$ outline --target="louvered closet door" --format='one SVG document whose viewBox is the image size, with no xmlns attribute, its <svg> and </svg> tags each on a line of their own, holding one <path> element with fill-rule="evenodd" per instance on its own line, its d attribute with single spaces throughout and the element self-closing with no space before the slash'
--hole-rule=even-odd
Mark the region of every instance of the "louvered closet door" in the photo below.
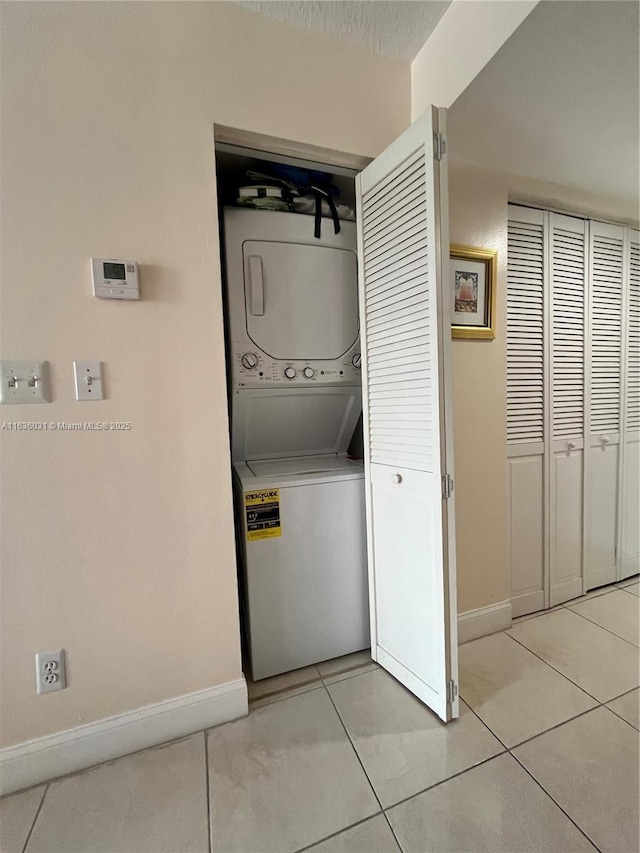
<svg viewBox="0 0 640 853">
<path fill-rule="evenodd" d="M 553 606 L 581 595 L 583 580 L 583 500 L 585 376 L 585 316 L 587 283 L 586 222 L 582 219 L 549 213 L 548 242 L 550 276 L 549 417 L 549 590 L 549 605 Z"/>
<path fill-rule="evenodd" d="M 455 590 L 455 563 L 452 498 L 443 501 L 442 476 L 453 468 L 450 420 L 450 326 L 448 288 L 449 247 L 446 223 L 440 219 L 440 205 L 446 202 L 446 171 L 434 157 L 434 131 L 445 116 L 432 108 L 361 173 L 357 182 L 360 263 L 359 272 L 363 383 L 365 457 L 372 657 L 446 721 L 458 715 L 458 699 L 447 695 L 449 682 L 457 683 L 457 624 Z"/>
<path fill-rule="evenodd" d="M 640 571 L 640 502 L 639 497 L 640 459 L 640 232 L 627 229 L 625 249 L 626 260 L 624 283 L 623 317 L 625 321 L 625 353 L 624 388 L 622 465 L 623 473 L 621 556 L 619 575 L 621 579 L 632 576 Z"/>
<path fill-rule="evenodd" d="M 614 581 L 618 578 L 619 507 L 620 503 L 619 485 L 623 339 L 622 335 L 623 309 L 624 228 L 596 222 L 590 222 L 590 274 L 588 356 L 590 390 L 588 413 L 588 431 L 586 469 L 586 495 L 585 516 L 587 523 L 585 573 L 587 590 Z"/>
<path fill-rule="evenodd" d="M 545 308 L 544 273 L 545 264 L 544 241 L 544 212 L 509 204 L 508 233 L 507 327 L 507 445 L 510 497 L 509 503 L 511 595 L 513 617 L 540 610 L 544 607 L 545 560 L 544 555 L 544 461 L 545 349 L 544 342 Z"/>
</svg>

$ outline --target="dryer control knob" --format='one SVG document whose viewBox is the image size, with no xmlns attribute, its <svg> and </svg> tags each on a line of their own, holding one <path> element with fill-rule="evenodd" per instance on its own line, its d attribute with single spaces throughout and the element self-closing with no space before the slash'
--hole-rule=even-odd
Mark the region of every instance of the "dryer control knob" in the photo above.
<svg viewBox="0 0 640 853">
<path fill-rule="evenodd" d="M 303 371 L 303 373 L 304 377 L 309 379 L 314 377 L 315 373 L 314 369 L 310 367 L 305 367 Z"/>
<path fill-rule="evenodd" d="M 361 354 L 359 353 L 355 353 L 352 358 L 352 362 L 353 366 L 357 369 L 361 369 Z"/>
<path fill-rule="evenodd" d="M 291 367 L 286 367 L 284 370 L 284 376 L 288 379 L 294 379 L 296 375 L 296 371 L 295 368 Z"/>
<path fill-rule="evenodd" d="M 254 353 L 246 353 L 242 355 L 241 360 L 242 366 L 248 369 L 255 369 L 258 365 L 258 356 Z"/>
</svg>

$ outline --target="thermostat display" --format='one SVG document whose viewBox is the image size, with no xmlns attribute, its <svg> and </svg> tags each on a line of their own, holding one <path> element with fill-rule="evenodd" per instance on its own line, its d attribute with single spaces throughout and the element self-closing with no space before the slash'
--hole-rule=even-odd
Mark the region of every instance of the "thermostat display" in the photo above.
<svg viewBox="0 0 640 853">
<path fill-rule="evenodd" d="M 137 262 L 115 259 L 91 258 L 94 295 L 101 298 L 122 299 L 140 299 Z"/>
<path fill-rule="evenodd" d="M 107 262 L 103 264 L 103 270 L 105 279 L 114 280 L 126 280 L 125 269 L 125 264 Z"/>
</svg>

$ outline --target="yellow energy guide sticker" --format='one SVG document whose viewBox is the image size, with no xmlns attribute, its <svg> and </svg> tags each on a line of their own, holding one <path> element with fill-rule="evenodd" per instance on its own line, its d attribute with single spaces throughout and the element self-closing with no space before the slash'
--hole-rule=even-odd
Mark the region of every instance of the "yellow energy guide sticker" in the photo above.
<svg viewBox="0 0 640 853">
<path fill-rule="evenodd" d="M 270 490 L 260 490 L 252 492 L 246 492 L 244 496 L 247 532 L 247 541 L 253 541 L 281 536 L 280 509 L 280 490 L 275 488 Z"/>
</svg>

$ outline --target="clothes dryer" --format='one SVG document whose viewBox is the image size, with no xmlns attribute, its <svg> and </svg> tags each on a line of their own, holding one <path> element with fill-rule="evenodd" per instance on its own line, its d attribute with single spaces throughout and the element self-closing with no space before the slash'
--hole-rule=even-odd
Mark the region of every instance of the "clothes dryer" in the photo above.
<svg viewBox="0 0 640 853">
<path fill-rule="evenodd" d="M 322 239 L 314 239 L 307 215 L 237 208 L 224 208 L 226 271 L 230 338 L 229 356 L 232 388 L 260 387 L 348 385 L 360 383 L 356 232 L 354 222 L 343 222 L 338 236 L 323 228 Z"/>
</svg>

